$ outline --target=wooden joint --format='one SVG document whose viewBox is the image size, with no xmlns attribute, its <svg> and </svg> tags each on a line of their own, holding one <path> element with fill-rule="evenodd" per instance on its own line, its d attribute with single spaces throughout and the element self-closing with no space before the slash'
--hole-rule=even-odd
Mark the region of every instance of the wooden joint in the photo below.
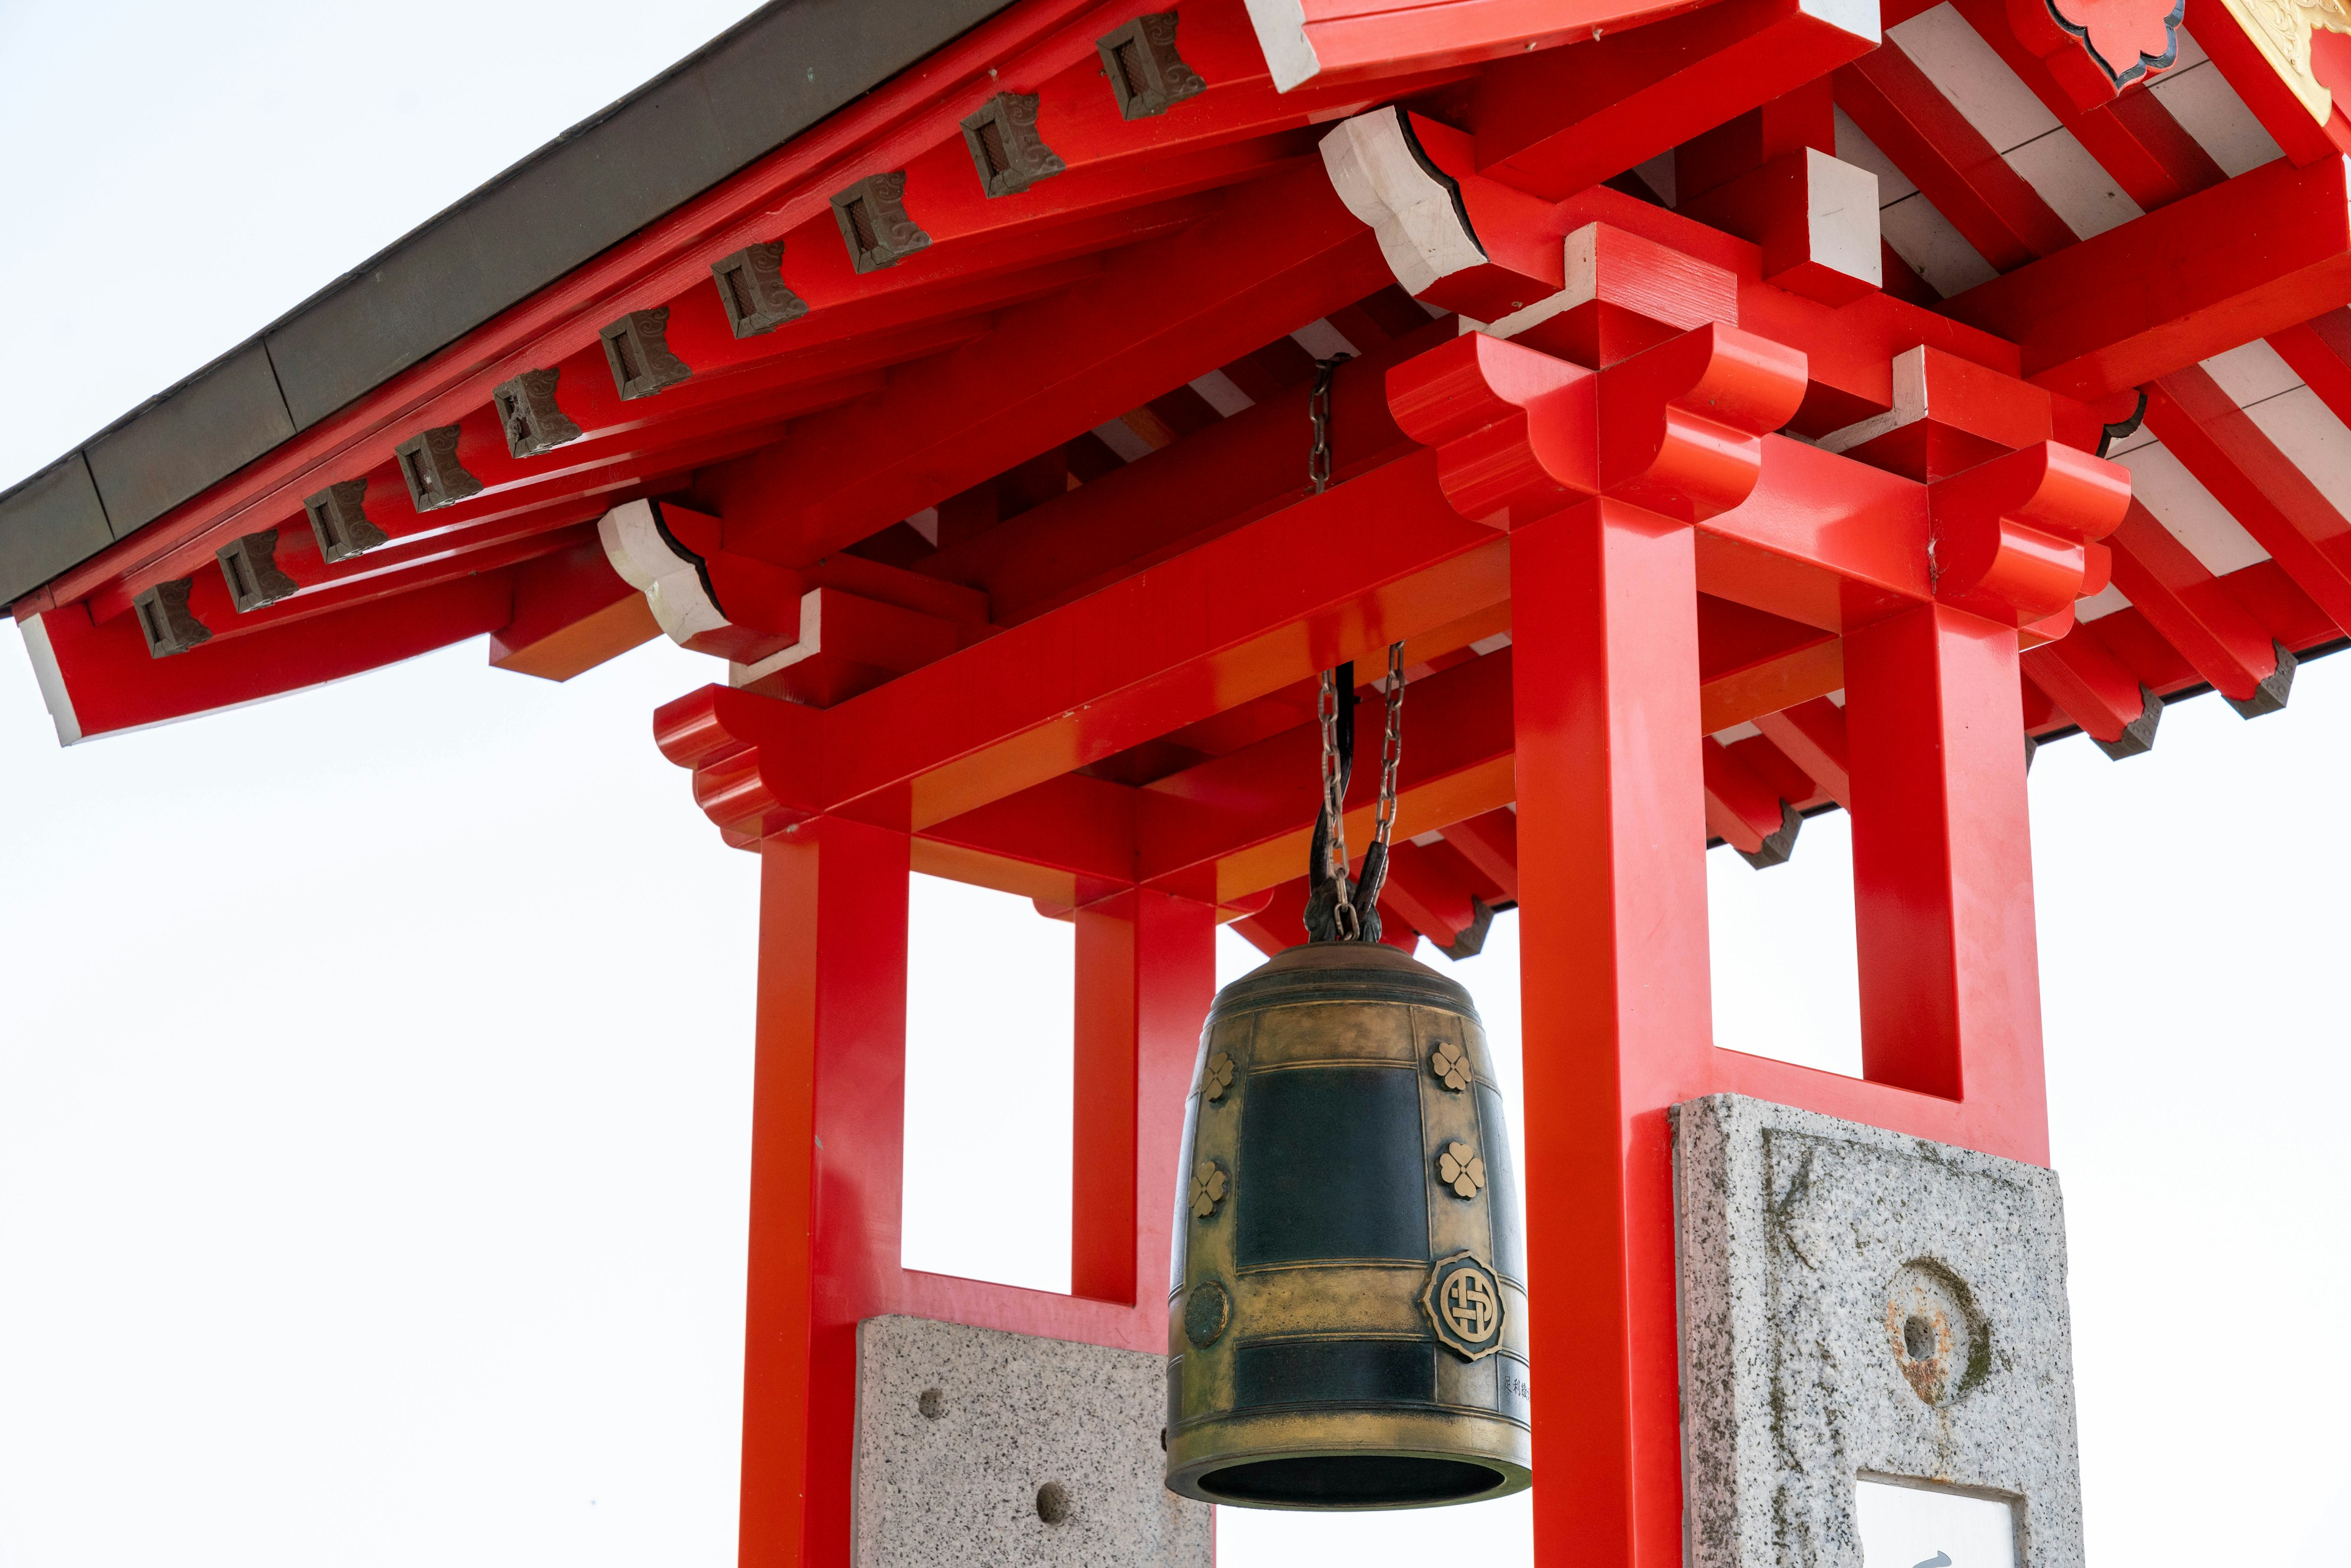
<svg viewBox="0 0 2351 1568">
<path fill-rule="evenodd" d="M 2129 504 L 2129 473 L 2121 465 L 2055 443 L 2045 441 L 1929 486 L 1931 577 L 1938 600 L 2018 626 L 2064 612 L 2078 597 L 2103 588 L 2111 570 L 2111 555 L 2100 541 L 2121 523 Z"/>
</svg>

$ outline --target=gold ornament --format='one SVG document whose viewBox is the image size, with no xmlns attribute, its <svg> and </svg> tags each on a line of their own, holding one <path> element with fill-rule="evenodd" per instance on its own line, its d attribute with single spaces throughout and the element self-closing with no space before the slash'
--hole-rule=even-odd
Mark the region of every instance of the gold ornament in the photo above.
<svg viewBox="0 0 2351 1568">
<path fill-rule="evenodd" d="M 1218 1051 L 1208 1060 L 1205 1071 L 1203 1089 L 1204 1098 L 1212 1102 L 1220 1100 L 1233 1080 L 1235 1069 L 1231 1057 L 1227 1052 Z"/>
<path fill-rule="evenodd" d="M 1471 1082 L 1472 1067 L 1462 1047 L 1455 1042 L 1440 1042 L 1432 1055 L 1431 1070 L 1448 1090 L 1457 1092 L 1464 1091 Z"/>
<path fill-rule="evenodd" d="M 2322 126 L 2327 122 L 2332 111 L 2332 92 L 2315 78 L 2312 64 L 2312 37 L 2314 28 L 2351 35 L 2351 7 L 2343 0 L 2222 0 L 2225 5 L 2274 70 Z"/>
<path fill-rule="evenodd" d="M 1228 1179 L 1225 1172 L 1214 1160 L 1201 1162 L 1196 1166 L 1190 1188 L 1190 1208 L 1195 1218 L 1204 1219 L 1209 1217 L 1225 1197 L 1228 1189 Z"/>
<path fill-rule="evenodd" d="M 1434 1264 L 1421 1295 L 1421 1305 L 1439 1341 L 1466 1361 L 1478 1361 L 1494 1354 L 1502 1344 L 1506 1313 L 1505 1299 L 1497 1277 L 1473 1254 L 1463 1250 Z"/>
<path fill-rule="evenodd" d="M 1461 1199 L 1473 1199 L 1487 1181 L 1486 1165 L 1482 1157 L 1476 1155 L 1469 1145 L 1457 1141 L 1449 1143 L 1438 1158 L 1437 1166 L 1440 1178 Z"/>
</svg>

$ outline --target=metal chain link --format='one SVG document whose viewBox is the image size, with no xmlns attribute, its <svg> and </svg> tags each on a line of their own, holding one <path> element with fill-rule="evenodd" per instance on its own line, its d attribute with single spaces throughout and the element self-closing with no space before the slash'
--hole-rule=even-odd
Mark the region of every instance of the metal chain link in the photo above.
<svg viewBox="0 0 2351 1568">
<path fill-rule="evenodd" d="M 1389 645 L 1381 773 L 1372 846 L 1365 862 L 1365 885 L 1351 889 L 1344 829 L 1344 794 L 1347 782 L 1338 729 L 1343 706 L 1337 668 L 1322 673 L 1317 710 L 1321 735 L 1324 863 L 1315 869 L 1330 883 L 1333 900 L 1333 925 L 1338 940 L 1353 941 L 1364 937 L 1365 921 L 1353 894 L 1361 890 L 1366 910 L 1375 906 L 1395 813 L 1395 797 L 1401 747 L 1401 718 L 1404 686 L 1403 643 Z M 1331 392 L 1335 371 L 1352 356 L 1343 354 L 1318 360 L 1309 410 L 1313 434 L 1309 460 L 1309 479 L 1313 495 L 1326 492 L 1333 466 L 1329 421 Z"/>
<path fill-rule="evenodd" d="M 1401 718 L 1405 684 L 1403 642 L 1389 644 L 1385 717 L 1378 803 L 1373 839 L 1374 846 L 1384 846 L 1389 842 L 1395 814 L 1395 800 L 1401 746 Z"/>
<path fill-rule="evenodd" d="M 1328 827 L 1323 870 L 1332 883 L 1335 898 L 1335 923 L 1340 940 L 1354 940 L 1360 934 L 1360 920 L 1352 900 L 1348 876 L 1349 857 L 1345 844 L 1343 795 L 1345 781 L 1338 742 L 1338 722 L 1341 705 L 1336 668 L 1322 672 L 1318 705 L 1322 740 L 1322 809 Z"/>
<path fill-rule="evenodd" d="M 1328 487 L 1332 468 L 1332 447 L 1330 438 L 1330 402 L 1332 385 L 1337 369 L 1353 356 L 1343 353 L 1316 361 L 1316 377 L 1310 397 L 1310 414 L 1313 434 L 1309 460 L 1309 476 L 1312 495 L 1322 495 Z"/>
</svg>

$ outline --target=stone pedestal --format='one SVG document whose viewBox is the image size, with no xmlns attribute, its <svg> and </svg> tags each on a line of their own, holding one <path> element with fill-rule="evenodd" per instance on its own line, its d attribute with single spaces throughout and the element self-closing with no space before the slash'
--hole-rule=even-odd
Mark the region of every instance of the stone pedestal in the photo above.
<svg viewBox="0 0 2351 1568">
<path fill-rule="evenodd" d="M 855 1510 L 855 1568 L 1209 1568 L 1212 1559 L 1211 1511 L 1165 1490 L 1162 1481 L 1165 1384 L 1165 1356 L 887 1315 L 860 1324 Z"/>
<path fill-rule="evenodd" d="M 1945 1488 L 2011 1502 L 2021 1568 L 2078 1568 L 2084 1563 L 2060 1188 L 2053 1172 L 1825 1116 L 1728 1094 L 1674 1108 L 1687 1511 L 1692 1568 L 1864 1568 L 1855 1484 L 1879 1479 Z"/>
</svg>

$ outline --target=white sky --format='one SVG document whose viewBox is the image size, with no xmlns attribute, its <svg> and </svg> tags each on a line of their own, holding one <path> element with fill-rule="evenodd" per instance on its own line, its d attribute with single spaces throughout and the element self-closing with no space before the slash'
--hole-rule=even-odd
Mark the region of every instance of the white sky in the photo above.
<svg viewBox="0 0 2351 1568">
<path fill-rule="evenodd" d="M 59 751 L 13 632 L 0 634 L 0 1558 L 10 1568 L 696 1565 L 733 1562 L 755 862 L 722 846 L 649 737 L 649 711 L 716 669 L 663 643 L 559 687 L 486 669 L 479 644 L 237 714 Z M 2210 697 L 2171 710 L 2154 755 L 2116 766 L 2077 739 L 2044 750 L 2032 779 L 2056 1166 L 2066 1182 L 2088 1537 L 2101 1563 L 2351 1563 L 2351 1428 L 2338 1416 L 2337 1323 L 2351 1291 L 2351 1055 L 2340 1010 L 2346 849 L 2337 783 L 2351 762 L 2351 658 L 2310 665 L 2286 714 L 2247 725 Z M 172 6 L 0 3 L 0 273 L 12 370 L 0 379 L 0 486 L 40 465 L 735 18 L 737 3 Z M 1069 930 L 945 884 L 918 885 L 907 1260 L 1047 1286 L 1066 1283 L 1066 1233 L 1014 1228 L 971 1172 L 998 1167 L 969 1134 L 975 1109 L 1038 1140 L 1031 1213 L 1065 1213 L 1067 1064 L 1044 1061 L 1019 1097 L 994 1065 L 1066 1018 Z M 1717 1003 L 1722 1042 L 1851 1070 L 1857 1062 L 1844 821 L 1808 823 L 1792 864 L 1766 874 L 1714 856 Z M 1372 1520 L 1223 1513 L 1225 1563 L 1527 1562 L 1524 1502 Z M 1515 1068 L 1515 921 L 1505 917 L 1487 955 L 1461 967 Z M 1228 975 L 1254 956 L 1228 936 Z"/>
</svg>

